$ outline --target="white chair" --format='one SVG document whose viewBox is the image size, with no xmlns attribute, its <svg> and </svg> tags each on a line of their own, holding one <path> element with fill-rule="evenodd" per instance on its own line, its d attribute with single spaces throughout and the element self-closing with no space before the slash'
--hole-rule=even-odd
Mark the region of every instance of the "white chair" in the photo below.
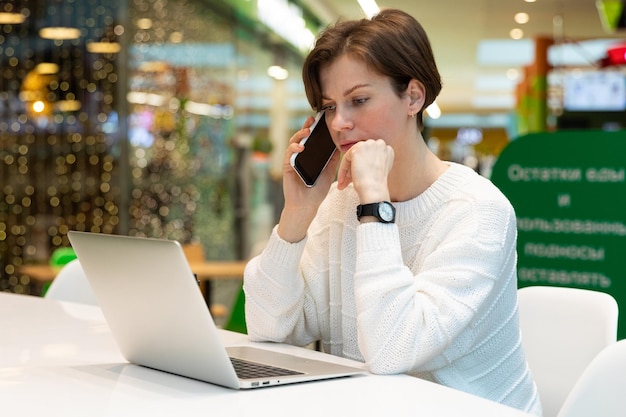
<svg viewBox="0 0 626 417">
<path fill-rule="evenodd" d="M 63 301 L 67 301 L 93 305 L 97 305 L 96 299 L 91 287 L 77 258 L 64 265 L 52 282 L 44 297 Z"/>
<path fill-rule="evenodd" d="M 599 353 L 585 370 L 571 391 L 558 414 L 558 417 L 588 417 L 592 416 L 613 417 L 623 417 L 626 413 L 626 396 L 624 390 L 626 386 L 626 340 L 621 340 L 607 347 Z"/>
<path fill-rule="evenodd" d="M 611 295 L 597 291 L 562 287 L 542 286 L 534 286 L 518 289 L 518 299 L 522 345 L 526 355 L 532 375 L 538 387 L 544 417 L 555 417 L 572 388 L 586 367 L 601 350 L 617 340 L 617 330 L 618 308 L 617 303 Z"/>
</svg>

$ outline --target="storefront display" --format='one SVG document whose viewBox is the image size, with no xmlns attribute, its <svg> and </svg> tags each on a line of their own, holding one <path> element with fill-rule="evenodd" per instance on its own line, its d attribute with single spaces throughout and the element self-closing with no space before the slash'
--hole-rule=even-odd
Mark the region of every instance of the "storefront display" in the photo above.
<svg viewBox="0 0 626 417">
<path fill-rule="evenodd" d="M 234 2 L 137 0 L 132 2 L 116 0 L 102 4 L 88 0 L 69 2 L 33 0 L 14 5 L 23 20 L 1 24 L 0 36 L 0 291 L 36 293 L 28 275 L 18 272 L 21 265 L 47 263 L 54 249 L 68 246 L 67 231 L 81 230 L 155 237 L 202 243 L 208 258 L 229 259 L 246 258 L 255 242 L 262 241 L 274 214 L 271 192 L 271 157 L 275 136 L 283 141 L 310 113 L 298 73 L 303 55 L 286 40 L 281 41 L 247 11 L 242 13 Z M 290 78 L 278 80 L 268 75 L 267 69 L 278 64 Z M 284 118 L 278 136 L 272 115 L 273 107 L 280 108 Z M 42 27 L 69 30 L 41 32 Z"/>
</svg>

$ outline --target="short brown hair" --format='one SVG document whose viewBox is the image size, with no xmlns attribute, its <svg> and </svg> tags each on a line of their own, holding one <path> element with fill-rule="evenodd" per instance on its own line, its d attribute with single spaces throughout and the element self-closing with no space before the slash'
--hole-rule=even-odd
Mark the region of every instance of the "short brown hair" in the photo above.
<svg viewBox="0 0 626 417">
<path fill-rule="evenodd" d="M 314 47 L 305 59 L 302 73 L 306 95 L 310 104 L 316 112 L 322 109 L 322 91 L 320 83 L 320 69 L 346 53 L 361 60 L 372 69 L 381 74 L 390 77 L 395 91 L 400 97 L 404 94 L 411 79 L 419 80 L 425 87 L 425 105 L 417 114 L 418 127 L 423 128 L 423 110 L 433 102 L 442 88 L 440 75 L 437 68 L 431 46 L 425 30 L 417 20 L 405 12 L 395 9 L 385 9 L 370 19 L 366 19 L 338 22 L 322 31 L 318 37 Z"/>
</svg>

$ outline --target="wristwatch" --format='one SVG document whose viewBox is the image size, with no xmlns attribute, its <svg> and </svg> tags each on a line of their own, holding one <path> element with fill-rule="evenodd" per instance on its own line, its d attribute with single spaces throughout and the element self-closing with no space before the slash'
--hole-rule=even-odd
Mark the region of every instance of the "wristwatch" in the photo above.
<svg viewBox="0 0 626 417">
<path fill-rule="evenodd" d="M 360 221 L 360 219 L 365 216 L 372 216 L 376 218 L 383 223 L 391 223 L 395 222 L 395 207 L 391 203 L 387 201 L 380 202 L 367 204 L 357 205 L 357 217 Z"/>
</svg>

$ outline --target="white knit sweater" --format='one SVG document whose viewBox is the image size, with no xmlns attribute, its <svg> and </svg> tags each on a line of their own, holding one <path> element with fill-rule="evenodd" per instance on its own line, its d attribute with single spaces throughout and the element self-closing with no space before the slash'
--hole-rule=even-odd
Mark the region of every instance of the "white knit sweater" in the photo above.
<svg viewBox="0 0 626 417">
<path fill-rule="evenodd" d="M 365 362 L 372 373 L 383 374 L 406 373 L 496 401 L 538 415 L 542 414 L 539 399 L 521 347 L 517 308 L 516 253 L 516 227 L 514 210 L 508 201 L 493 184 L 465 166 L 452 164 L 424 193 L 409 201 L 396 203 L 396 224 L 368 223 L 360 224 L 356 217 L 357 195 L 352 187 L 340 192 L 333 186 L 308 231 L 307 238 L 297 243 L 284 242 L 274 230 L 263 253 L 249 262 L 245 272 L 246 316 L 249 335 L 252 340 L 284 342 L 303 346 L 320 339 L 325 352 Z"/>
</svg>

